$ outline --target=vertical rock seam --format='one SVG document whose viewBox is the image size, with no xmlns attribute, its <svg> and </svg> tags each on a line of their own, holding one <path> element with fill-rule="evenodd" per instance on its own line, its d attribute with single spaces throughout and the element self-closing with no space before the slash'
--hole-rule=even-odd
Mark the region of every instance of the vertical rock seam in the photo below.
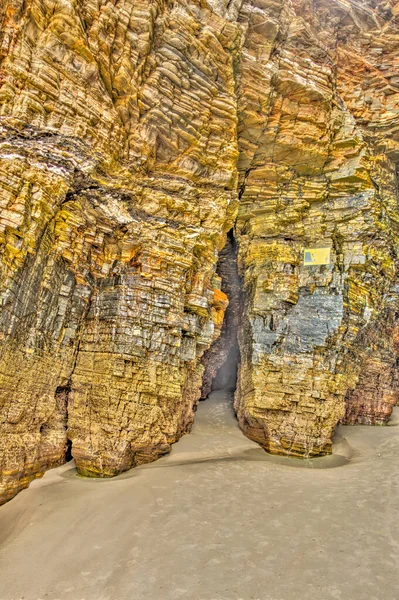
<svg viewBox="0 0 399 600">
<path fill-rule="evenodd" d="M 228 300 L 228 305 L 224 313 L 223 324 L 220 335 L 208 350 L 204 353 L 203 362 L 205 369 L 202 382 L 201 398 L 205 399 L 213 389 L 225 389 L 236 390 L 237 373 L 239 362 L 238 331 L 242 318 L 242 282 L 238 274 L 237 253 L 237 246 L 232 229 L 227 235 L 226 244 L 220 252 L 216 270 L 221 279 L 221 290 L 226 296 Z"/>
</svg>

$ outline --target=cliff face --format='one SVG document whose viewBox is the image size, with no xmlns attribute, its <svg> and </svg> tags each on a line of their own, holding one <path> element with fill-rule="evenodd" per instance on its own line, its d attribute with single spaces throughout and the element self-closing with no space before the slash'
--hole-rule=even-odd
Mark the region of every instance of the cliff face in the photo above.
<svg viewBox="0 0 399 600">
<path fill-rule="evenodd" d="M 331 434 L 336 423 L 345 416 L 345 396 L 348 400 L 347 423 L 366 415 L 367 422 L 379 422 L 390 414 L 396 396 L 393 387 L 394 339 L 397 305 L 397 226 L 398 194 L 395 163 L 398 159 L 398 81 L 396 72 L 398 40 L 398 4 L 375 2 L 301 2 L 273 3 L 257 26 L 251 18 L 242 53 L 238 108 L 239 173 L 240 205 L 237 224 L 241 266 L 247 293 L 242 341 L 242 361 L 236 407 L 243 430 L 271 452 L 316 455 L 331 452 Z M 332 261 L 328 266 L 303 266 L 303 248 L 329 248 Z M 261 31 L 267 32 L 269 46 L 260 41 Z"/>
<path fill-rule="evenodd" d="M 110 476 L 162 455 L 191 425 L 210 346 L 219 337 L 228 300 L 216 270 L 218 255 L 233 224 L 245 299 L 239 337 L 241 359 L 235 403 L 243 432 L 271 452 L 313 456 L 329 452 L 337 421 L 379 423 L 387 419 L 396 400 L 397 321 L 399 285 L 397 281 L 398 194 L 396 164 L 399 160 L 399 81 L 397 74 L 399 5 L 392 1 L 300 0 L 107 2 L 31 0 L 5 0 L 0 16 L 1 250 L 0 502 L 8 499 L 46 469 L 65 461 L 69 438 L 81 474 Z M 304 249 L 327 248 L 331 258 L 328 264 L 304 266 Z"/>
</svg>

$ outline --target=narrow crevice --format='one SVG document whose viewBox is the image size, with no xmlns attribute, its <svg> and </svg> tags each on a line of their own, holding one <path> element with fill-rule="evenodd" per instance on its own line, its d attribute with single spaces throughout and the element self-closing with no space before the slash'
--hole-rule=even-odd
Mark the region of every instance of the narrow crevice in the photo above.
<svg viewBox="0 0 399 600">
<path fill-rule="evenodd" d="M 221 290 L 228 296 L 229 304 L 226 310 L 220 336 L 204 354 L 203 361 L 205 368 L 201 393 L 201 399 L 204 400 L 212 390 L 224 389 L 230 391 L 235 391 L 240 354 L 238 343 L 238 330 L 241 319 L 242 307 L 242 283 L 238 272 L 237 255 L 237 246 L 233 230 L 230 230 L 227 235 L 226 243 L 219 256 L 216 272 L 221 278 Z"/>
<path fill-rule="evenodd" d="M 58 410 L 62 419 L 62 425 L 65 430 L 65 437 L 66 435 L 64 455 L 65 462 L 69 462 L 73 458 L 72 453 L 72 441 L 67 437 L 68 427 L 68 409 L 69 395 L 71 391 L 71 382 L 69 381 L 66 385 L 58 386 L 55 393 L 56 402 Z"/>
<path fill-rule="evenodd" d="M 72 441 L 69 439 L 68 438 L 66 443 L 65 458 L 65 462 L 69 462 L 73 459 L 72 450 Z"/>
</svg>

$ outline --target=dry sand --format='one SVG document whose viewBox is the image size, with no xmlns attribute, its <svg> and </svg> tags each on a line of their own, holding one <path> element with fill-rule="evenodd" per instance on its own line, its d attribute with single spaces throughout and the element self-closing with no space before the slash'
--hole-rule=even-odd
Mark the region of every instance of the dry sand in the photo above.
<svg viewBox="0 0 399 600">
<path fill-rule="evenodd" d="M 0 509 L 0 600 L 399 600 L 399 438 L 398 413 L 389 427 L 340 427 L 334 457 L 304 462 L 270 457 L 242 435 L 237 426 L 228 396 L 220 391 L 200 405 L 192 433 L 175 445 L 171 454 L 155 463 L 135 469 L 112 480 L 85 480 L 77 477 L 72 463 L 51 471 Z"/>
</svg>

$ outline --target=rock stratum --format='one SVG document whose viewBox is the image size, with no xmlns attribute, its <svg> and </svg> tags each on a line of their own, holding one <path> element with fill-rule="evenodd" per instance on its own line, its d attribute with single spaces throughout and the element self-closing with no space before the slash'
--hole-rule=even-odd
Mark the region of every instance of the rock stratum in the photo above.
<svg viewBox="0 0 399 600">
<path fill-rule="evenodd" d="M 0 15 L 0 207 L 1 286 L 0 439 L 0 502 L 9 499 L 47 469 L 62 463 L 71 451 L 81 475 L 110 476 L 163 455 L 190 428 L 202 386 L 206 387 L 233 346 L 229 331 L 238 331 L 240 361 L 234 405 L 243 432 L 271 453 L 316 457 L 330 452 L 337 422 L 379 424 L 386 422 L 398 397 L 396 362 L 399 355 L 398 204 L 399 122 L 399 3 L 393 0 L 112 0 L 3 0 Z M 229 327 L 224 322 L 230 286 L 222 278 L 235 268 L 218 269 L 218 258 L 233 228 L 243 292 L 234 298 Z M 305 248 L 328 248 L 330 264 L 304 265 Z"/>
</svg>

